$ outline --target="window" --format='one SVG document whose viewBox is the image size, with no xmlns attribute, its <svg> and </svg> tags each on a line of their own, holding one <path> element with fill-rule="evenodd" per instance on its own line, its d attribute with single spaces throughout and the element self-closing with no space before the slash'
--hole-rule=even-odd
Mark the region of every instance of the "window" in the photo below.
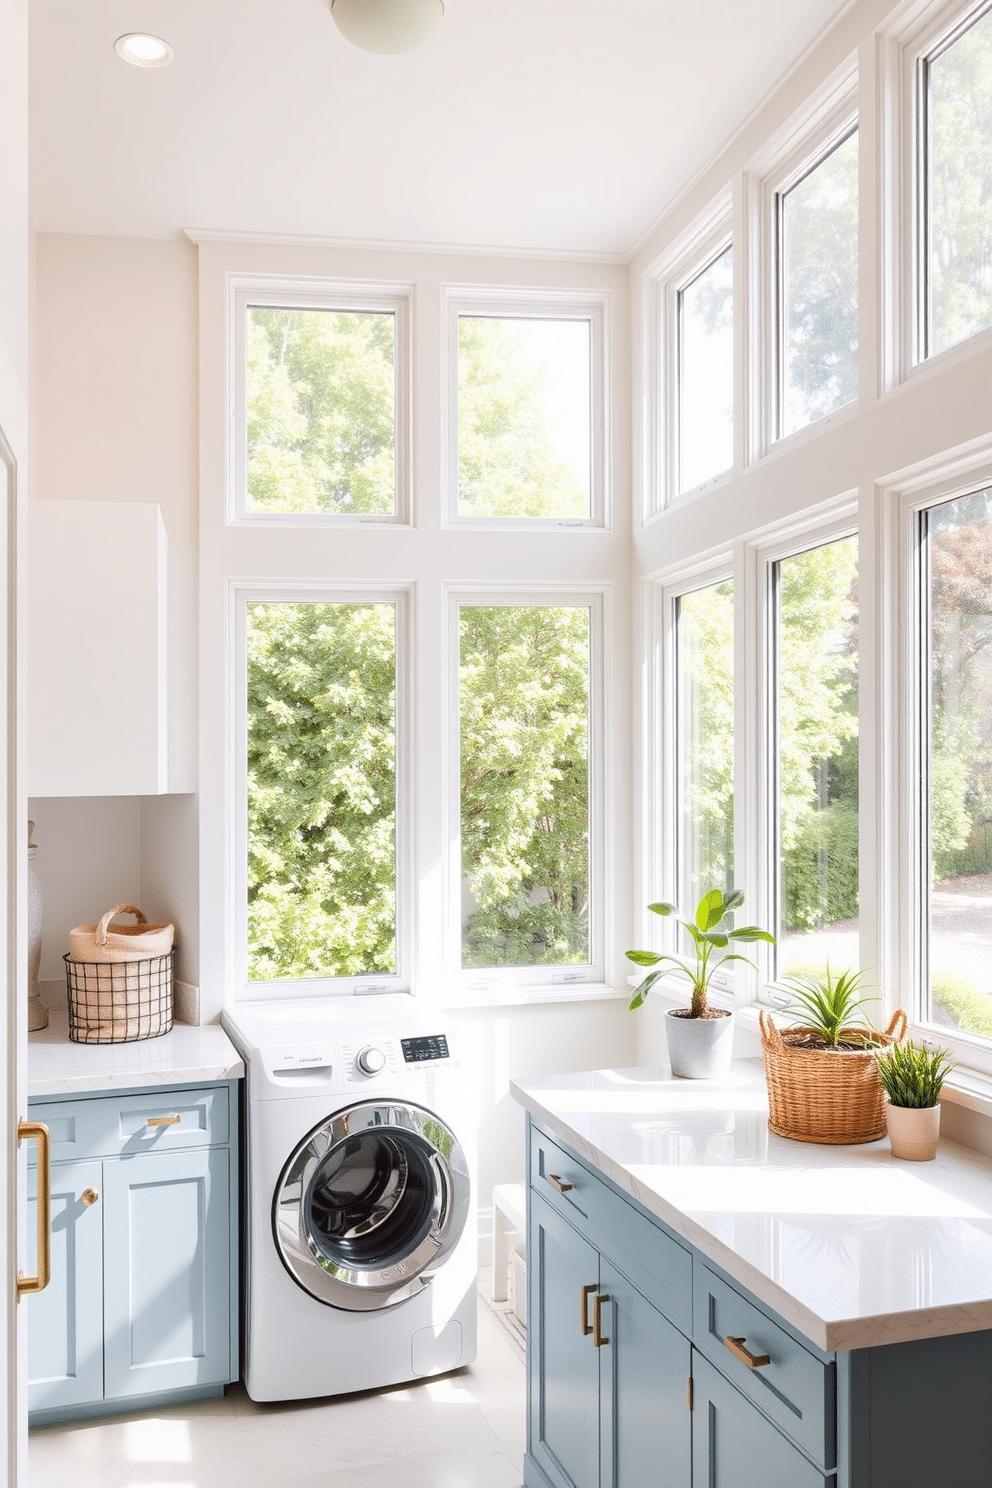
<svg viewBox="0 0 992 1488">
<path fill-rule="evenodd" d="M 592 962 L 594 928 L 590 921 L 593 782 L 590 741 L 595 610 L 587 604 L 527 603 L 462 603 L 459 607 L 460 822 L 462 907 L 461 964 L 466 970 L 527 968 L 586 967 Z M 547 980 L 581 979 L 585 973 L 549 974 Z"/>
<path fill-rule="evenodd" d="M 446 298 L 449 323 L 449 522 L 454 525 L 601 526 L 606 522 L 604 352 L 605 300 L 598 296 L 579 299 L 534 290 L 512 300 L 495 291 L 477 290 L 468 295 L 452 289 Z"/>
<path fill-rule="evenodd" d="M 992 663 L 992 488 L 935 505 L 918 514 L 924 625 L 923 747 L 926 862 L 923 910 L 924 1022 L 992 1038 Z"/>
<path fill-rule="evenodd" d="M 733 307 L 733 247 L 725 247 L 676 292 L 678 347 L 677 400 L 677 491 L 689 491 L 732 467 L 733 461 L 733 394 L 734 370 Z"/>
<path fill-rule="evenodd" d="M 852 536 L 816 546 L 775 561 L 770 569 L 773 622 L 773 708 L 775 829 L 777 876 L 777 972 L 851 968 L 859 965 L 858 615 L 856 538 Z"/>
<path fill-rule="evenodd" d="M 397 616 L 395 602 L 248 601 L 245 615 L 246 713 L 246 831 L 247 967 L 249 982 L 304 981 L 396 975 Z"/>
<path fill-rule="evenodd" d="M 231 520 L 253 524 L 394 521 L 406 515 L 409 459 L 407 453 L 408 403 L 407 302 L 405 297 L 372 290 L 366 295 L 353 287 L 276 286 L 262 282 L 233 287 L 235 420 L 230 465 L 233 477 Z"/>
<path fill-rule="evenodd" d="M 858 133 L 850 130 L 779 190 L 776 197 L 778 316 L 778 433 L 786 436 L 832 413 L 858 396 Z"/>
<path fill-rule="evenodd" d="M 922 355 L 933 355 L 992 324 L 992 39 L 992 10 L 986 7 L 952 32 L 919 61 L 922 225 L 921 229 Z"/>
<path fill-rule="evenodd" d="M 675 598 L 675 699 L 677 834 L 676 900 L 682 907 L 694 907 L 703 893 L 715 887 L 727 890 L 734 886 L 733 832 L 734 828 L 734 607 L 732 582 L 726 581 L 680 595 Z"/>
</svg>

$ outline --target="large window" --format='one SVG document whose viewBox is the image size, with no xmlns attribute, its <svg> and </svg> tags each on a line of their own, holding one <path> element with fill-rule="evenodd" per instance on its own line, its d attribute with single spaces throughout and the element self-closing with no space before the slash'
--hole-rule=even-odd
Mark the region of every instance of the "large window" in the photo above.
<svg viewBox="0 0 992 1488">
<path fill-rule="evenodd" d="M 859 965 L 858 615 L 857 539 L 849 536 L 785 557 L 770 566 L 774 644 L 773 735 L 775 742 L 775 812 L 778 876 L 778 971 L 822 971 L 828 963 L 836 971 Z"/>
<path fill-rule="evenodd" d="M 591 775 L 590 771 L 592 614 L 588 605 L 462 603 L 459 614 L 460 815 L 462 904 L 461 959 L 464 969 L 579 967 L 591 963 L 590 889 Z"/>
<path fill-rule="evenodd" d="M 247 970 L 249 982 L 322 980 L 396 974 L 396 723 L 397 626 L 395 603 L 249 601 L 245 620 L 247 683 Z"/>
<path fill-rule="evenodd" d="M 733 465 L 733 394 L 734 370 L 733 309 L 733 247 L 726 246 L 676 292 L 678 355 L 677 380 L 677 491 L 689 491 L 727 470 Z"/>
<path fill-rule="evenodd" d="M 728 889 L 734 886 L 733 832 L 734 828 L 734 607 L 732 582 L 726 581 L 679 595 L 675 601 L 675 704 L 677 832 L 677 901 L 684 906 L 695 906 L 702 894 L 713 888 Z"/>
<path fill-rule="evenodd" d="M 778 293 L 778 432 L 786 436 L 854 401 L 858 393 L 858 133 L 854 129 L 777 192 Z"/>
<path fill-rule="evenodd" d="M 928 870 L 925 875 L 924 932 L 924 1018 L 944 1027 L 992 1038 L 992 488 L 932 506 L 919 515 L 924 624 L 925 816 Z"/>
<path fill-rule="evenodd" d="M 944 38 L 920 63 L 922 216 L 923 355 L 932 355 L 992 324 L 992 10 L 985 7 L 980 14 Z"/>
</svg>

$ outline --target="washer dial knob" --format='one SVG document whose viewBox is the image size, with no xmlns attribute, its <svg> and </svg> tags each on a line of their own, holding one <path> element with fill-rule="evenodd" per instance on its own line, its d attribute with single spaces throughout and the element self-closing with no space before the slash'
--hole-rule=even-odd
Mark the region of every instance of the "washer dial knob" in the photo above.
<svg viewBox="0 0 992 1488">
<path fill-rule="evenodd" d="M 380 1048 L 373 1046 L 367 1046 L 360 1051 L 356 1058 L 356 1064 L 360 1071 L 367 1075 L 374 1075 L 382 1071 L 386 1063 L 386 1055 Z"/>
</svg>

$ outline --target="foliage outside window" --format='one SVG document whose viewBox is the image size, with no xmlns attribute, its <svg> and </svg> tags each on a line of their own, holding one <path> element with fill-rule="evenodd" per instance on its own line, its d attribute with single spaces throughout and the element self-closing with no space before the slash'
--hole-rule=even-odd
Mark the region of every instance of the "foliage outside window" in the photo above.
<svg viewBox="0 0 992 1488">
<path fill-rule="evenodd" d="M 460 612 L 460 718 L 462 910 L 462 963 L 465 968 L 516 967 L 584 964 L 590 961 L 589 888 L 590 789 L 589 745 L 591 624 L 588 606 L 531 604 L 464 604 Z"/>
<path fill-rule="evenodd" d="M 396 613 L 391 603 L 258 602 L 247 605 L 248 791 L 248 962 L 250 981 L 322 979 L 396 973 Z"/>
<path fill-rule="evenodd" d="M 714 886 L 728 890 L 733 886 L 734 766 L 733 584 L 727 581 L 678 596 L 675 605 L 676 700 L 677 897 L 680 903 L 695 903 Z"/>
<path fill-rule="evenodd" d="M 925 354 L 934 354 L 992 324 L 992 11 L 988 11 L 944 47 L 922 60 L 924 131 L 923 181 L 926 296 Z"/>
<path fill-rule="evenodd" d="M 460 314 L 458 320 L 458 515 L 469 518 L 589 519 L 592 512 L 592 450 L 591 439 L 592 327 L 589 319 L 493 316 Z"/>
<path fill-rule="evenodd" d="M 857 967 L 859 898 L 858 835 L 858 641 L 857 538 L 849 537 L 801 552 L 772 565 L 775 602 L 775 717 L 777 741 L 777 828 L 779 873 L 777 973 Z"/>
<path fill-rule="evenodd" d="M 678 441 L 679 463 L 677 490 L 687 492 L 733 466 L 733 248 L 727 247 L 677 293 L 678 348 Z"/>
<path fill-rule="evenodd" d="M 935 506 L 920 515 L 928 660 L 925 691 L 929 694 L 926 758 L 929 871 L 924 910 L 928 992 L 926 1021 L 992 1038 L 992 490 L 985 490 Z"/>
<path fill-rule="evenodd" d="M 247 510 L 251 513 L 295 513 L 391 517 L 396 510 L 396 318 L 394 312 L 249 307 L 246 312 Z"/>
<path fill-rule="evenodd" d="M 780 433 L 786 436 L 854 401 L 858 392 L 858 135 L 855 129 L 799 180 L 778 196 Z"/>
</svg>

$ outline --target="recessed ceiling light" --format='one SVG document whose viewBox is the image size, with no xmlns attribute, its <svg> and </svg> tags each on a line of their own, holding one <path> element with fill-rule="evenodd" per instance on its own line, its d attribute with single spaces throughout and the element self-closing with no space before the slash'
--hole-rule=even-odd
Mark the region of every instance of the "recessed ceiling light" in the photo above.
<svg viewBox="0 0 992 1488">
<path fill-rule="evenodd" d="M 172 47 L 162 39 L 145 33 L 128 33 L 118 38 L 115 44 L 116 51 L 122 59 L 135 66 L 145 68 L 157 68 L 166 66 L 173 60 L 174 54 Z"/>
</svg>

